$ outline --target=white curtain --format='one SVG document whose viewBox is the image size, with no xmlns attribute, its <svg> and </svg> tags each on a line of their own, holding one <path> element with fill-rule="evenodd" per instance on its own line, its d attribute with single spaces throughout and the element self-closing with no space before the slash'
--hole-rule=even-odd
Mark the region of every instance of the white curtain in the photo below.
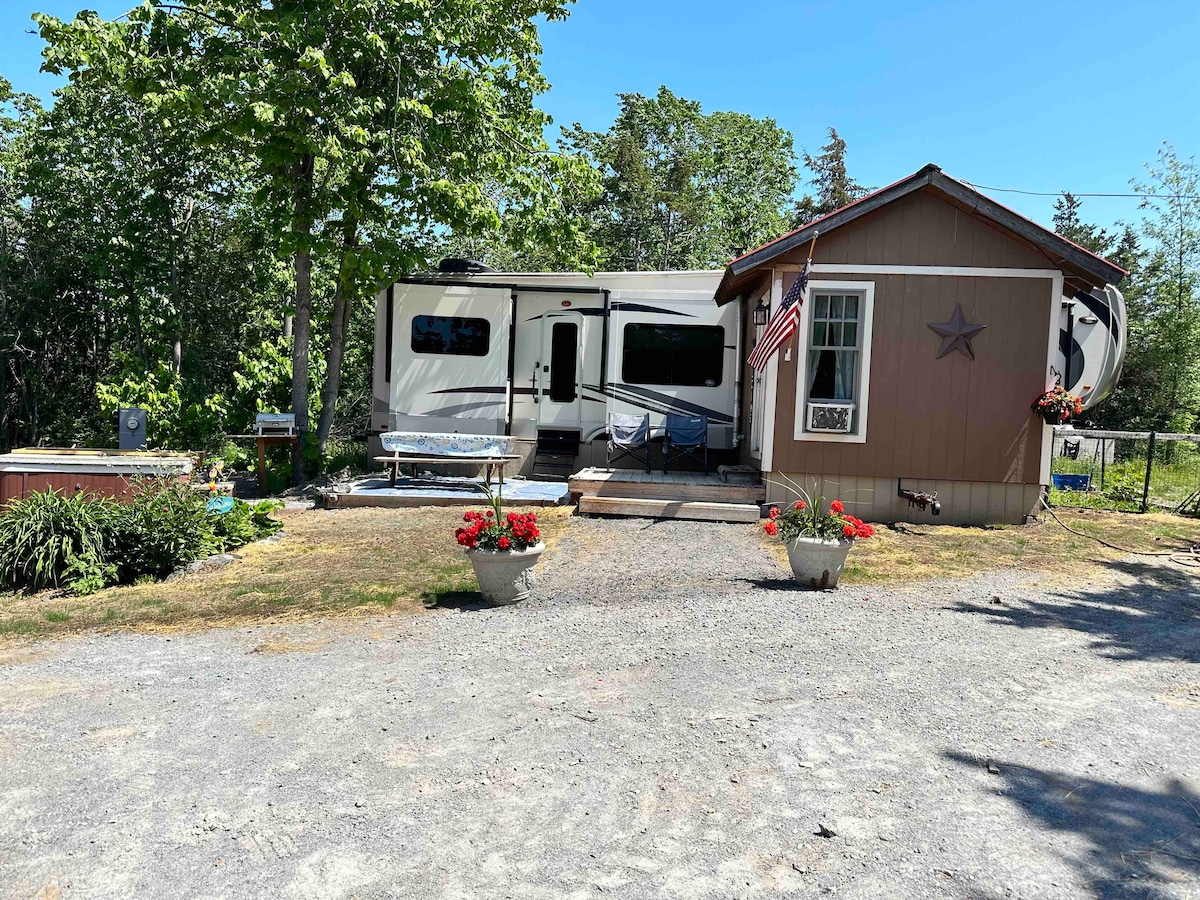
<svg viewBox="0 0 1200 900">
<path fill-rule="evenodd" d="M 854 387 L 857 351 L 847 350 L 837 352 L 837 367 L 835 377 L 835 400 L 854 400 Z"/>
<path fill-rule="evenodd" d="M 809 400 L 828 400 L 853 401 L 858 350 L 813 349 L 809 355 L 807 388 Z M 833 385 L 833 397 L 826 395 L 831 381 Z M 824 390 L 813 393 L 819 381 Z"/>
</svg>

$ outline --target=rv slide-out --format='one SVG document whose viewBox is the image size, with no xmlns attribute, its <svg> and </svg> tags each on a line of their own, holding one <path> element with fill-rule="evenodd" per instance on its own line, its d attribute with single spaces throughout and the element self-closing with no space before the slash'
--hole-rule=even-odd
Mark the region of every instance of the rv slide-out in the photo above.
<svg viewBox="0 0 1200 900">
<path fill-rule="evenodd" d="M 377 300 L 372 430 L 507 434 L 528 440 L 550 433 L 587 443 L 605 435 L 609 413 L 650 414 L 652 428 L 661 428 L 666 412 L 708 416 L 711 448 L 733 448 L 740 303 L 718 307 L 712 300 L 721 272 L 670 272 L 666 273 L 553 274 L 521 275 L 487 273 L 404 280 L 381 292 Z"/>
</svg>

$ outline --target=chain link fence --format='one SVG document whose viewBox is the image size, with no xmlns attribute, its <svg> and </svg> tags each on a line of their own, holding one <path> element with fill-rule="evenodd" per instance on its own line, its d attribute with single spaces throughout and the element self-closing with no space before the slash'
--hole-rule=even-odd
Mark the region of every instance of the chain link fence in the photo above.
<svg viewBox="0 0 1200 900">
<path fill-rule="evenodd" d="M 1160 434 L 1144 432 L 1088 431 L 1055 431 L 1052 458 L 1052 482 L 1049 499 L 1052 506 L 1070 506 L 1142 512 L 1151 511 L 1168 511 L 1184 514 L 1200 515 L 1200 435 Z"/>
</svg>

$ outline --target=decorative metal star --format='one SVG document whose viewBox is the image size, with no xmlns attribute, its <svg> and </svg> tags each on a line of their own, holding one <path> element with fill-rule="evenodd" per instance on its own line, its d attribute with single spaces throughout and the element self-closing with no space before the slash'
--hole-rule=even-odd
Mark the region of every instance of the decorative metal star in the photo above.
<svg viewBox="0 0 1200 900">
<path fill-rule="evenodd" d="M 942 324 L 929 323 L 928 327 L 942 337 L 942 342 L 935 358 L 940 359 L 955 349 L 974 361 L 975 357 L 971 340 L 988 326 L 981 324 L 971 324 L 966 322 L 960 304 L 958 304 L 949 322 Z"/>
</svg>

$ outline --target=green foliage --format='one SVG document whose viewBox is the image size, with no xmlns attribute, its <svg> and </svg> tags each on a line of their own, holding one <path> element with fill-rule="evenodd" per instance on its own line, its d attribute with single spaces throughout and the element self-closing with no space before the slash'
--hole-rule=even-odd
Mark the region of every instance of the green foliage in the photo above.
<svg viewBox="0 0 1200 900">
<path fill-rule="evenodd" d="M 157 579 L 163 578 L 181 566 L 215 552 L 217 545 L 212 516 L 207 512 L 202 496 L 187 485 L 167 479 L 144 479 L 135 484 L 129 501 L 123 504 L 113 523 L 113 557 L 116 562 L 118 581 L 128 584 L 140 576 L 148 575 Z"/>
<path fill-rule="evenodd" d="M 602 193 L 582 208 L 591 224 L 591 234 L 601 248 L 603 266 L 620 270 L 707 268 L 724 264 L 737 249 L 754 246 L 778 236 L 786 224 L 784 208 L 795 187 L 796 175 L 791 135 L 770 119 L 755 119 L 744 114 L 720 112 L 705 115 L 699 103 L 680 98 L 663 85 L 653 99 L 637 94 L 620 94 L 621 109 L 613 126 L 604 132 L 589 132 L 577 124 L 563 130 L 562 147 L 587 159 L 601 174 Z"/>
<path fill-rule="evenodd" d="M 63 588 L 81 594 L 94 592 L 115 576 L 115 569 L 106 563 L 110 554 L 112 525 L 116 514 L 116 504 L 80 493 L 68 495 L 48 491 L 44 493 L 33 492 L 27 499 L 10 502 L 0 513 L 0 584 L 30 589 Z"/>
<path fill-rule="evenodd" d="M 34 492 L 0 510 L 0 586 L 33 591 L 58 587 L 82 596 L 114 584 L 129 584 L 160 579 L 186 564 L 214 552 L 231 550 L 274 533 L 283 525 L 269 516 L 283 504 L 272 500 L 253 505 L 238 500 L 226 515 L 207 512 L 205 495 L 170 479 L 145 479 L 137 482 L 126 501 L 120 502 L 79 493 Z"/>
<path fill-rule="evenodd" d="M 1193 433 L 1200 425 L 1200 198 L 1200 169 L 1193 159 L 1180 158 L 1171 146 L 1164 143 L 1154 164 L 1147 166 L 1147 181 L 1133 181 L 1136 191 L 1148 195 L 1141 205 L 1146 214 L 1140 232 L 1125 224 L 1117 235 L 1081 222 L 1075 197 L 1065 197 L 1056 206 L 1055 226 L 1062 233 L 1093 251 L 1104 253 L 1130 273 L 1121 286 L 1128 308 L 1128 348 L 1122 377 L 1112 395 L 1088 415 L 1101 426 L 1127 430 L 1146 430 Z"/>
<path fill-rule="evenodd" d="M 271 535 L 282 528 L 282 523 L 270 517 L 270 513 L 283 507 L 283 502 L 275 500 L 267 500 L 252 504 L 236 499 L 233 507 L 227 514 L 210 514 L 216 548 L 221 552 L 226 552 Z"/>
<path fill-rule="evenodd" d="M 310 363 L 313 324 L 322 324 L 312 267 L 333 286 L 324 396 L 318 441 L 322 446 L 333 426 L 349 313 L 389 274 L 425 265 L 430 235 L 446 229 L 469 235 L 498 227 L 501 212 L 481 184 L 498 184 L 510 226 L 539 243 L 589 250 L 579 224 L 563 201 L 564 185 L 590 177 L 582 161 L 549 151 L 542 133 L 550 119 L 532 103 L 548 86 L 540 71 L 537 21 L 565 19 L 568 0 L 494 0 L 488 3 L 397 3 L 392 0 L 323 0 L 302 4 L 264 4 L 258 0 L 182 0 L 174 4 L 144 3 L 113 22 L 85 10 L 70 24 L 44 14 L 34 15 L 45 41 L 46 69 L 70 72 L 73 85 L 92 80 L 144 110 L 154 129 L 195 133 L 198 145 L 235 158 L 250 171 L 254 188 L 244 196 L 265 225 L 272 252 L 293 261 L 291 407 L 302 435 L 309 431 Z"/>
<path fill-rule="evenodd" d="M 805 165 L 813 175 L 810 181 L 815 190 L 815 194 L 807 194 L 798 201 L 793 212 L 793 227 L 800 227 L 821 216 L 847 205 L 872 190 L 857 183 L 849 176 L 846 164 L 846 143 L 833 127 L 828 130 L 829 142 L 821 148 L 821 153 L 814 156 L 805 151 L 802 156 Z"/>
<path fill-rule="evenodd" d="M 202 402 L 187 403 L 182 399 L 182 378 L 164 363 L 160 363 L 148 372 L 132 359 L 126 358 L 117 380 L 97 382 L 96 391 L 102 415 L 109 416 L 120 408 L 136 407 L 147 410 L 147 443 L 150 448 L 207 449 L 217 444 L 226 412 L 220 398 L 209 398 Z"/>
</svg>

